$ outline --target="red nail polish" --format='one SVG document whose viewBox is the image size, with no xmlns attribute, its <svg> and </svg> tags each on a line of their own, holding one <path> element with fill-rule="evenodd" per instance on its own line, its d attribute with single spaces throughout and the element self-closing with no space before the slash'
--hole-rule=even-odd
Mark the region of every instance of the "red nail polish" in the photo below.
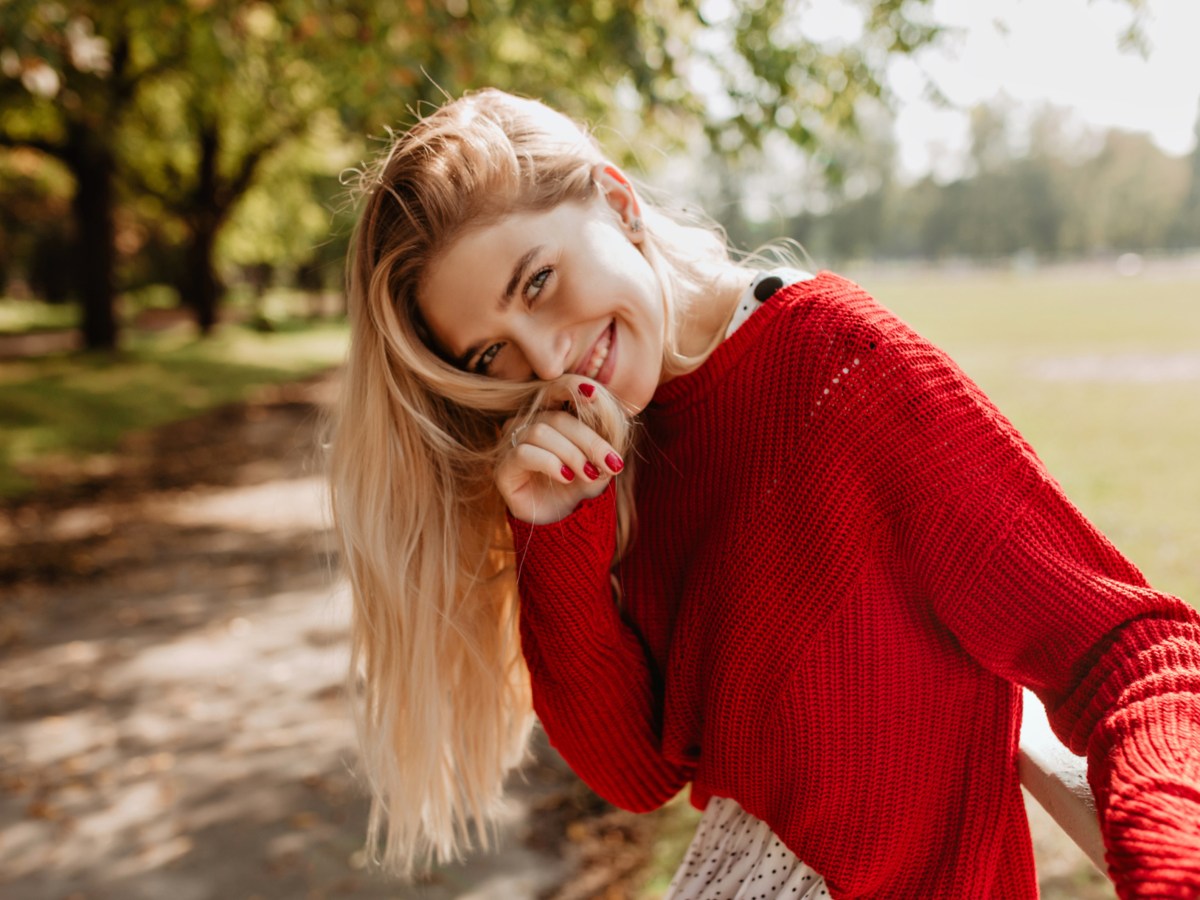
<svg viewBox="0 0 1200 900">
<path fill-rule="evenodd" d="M 574 480 L 575 474 L 569 467 L 564 464 L 561 468 L 560 472 L 565 479 L 569 482 Z"/>
<path fill-rule="evenodd" d="M 583 383 L 579 385 L 578 391 L 585 397 L 590 399 L 593 395 L 595 390 L 594 385 L 587 383 Z"/>
<path fill-rule="evenodd" d="M 584 474 L 591 480 L 595 480 L 600 476 L 600 472 L 592 462 L 589 461 L 584 464 L 583 470 Z"/>
<path fill-rule="evenodd" d="M 617 473 L 623 469 L 624 465 L 623 460 L 616 454 L 611 452 L 606 455 L 605 460 L 606 464 L 610 471 Z"/>
</svg>

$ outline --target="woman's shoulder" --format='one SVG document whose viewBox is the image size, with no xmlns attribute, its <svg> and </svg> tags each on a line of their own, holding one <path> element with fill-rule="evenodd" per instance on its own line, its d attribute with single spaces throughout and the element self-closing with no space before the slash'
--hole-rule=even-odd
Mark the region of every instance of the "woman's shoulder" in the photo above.
<svg viewBox="0 0 1200 900">
<path fill-rule="evenodd" d="M 768 301 L 778 307 L 774 330 L 780 338 L 790 343 L 797 342 L 813 353 L 829 347 L 831 343 L 861 344 L 864 349 L 874 350 L 885 337 L 893 336 L 904 324 L 860 285 L 846 277 L 828 270 L 821 270 L 815 274 L 784 285 Z"/>
<path fill-rule="evenodd" d="M 775 377 L 777 389 L 791 391 L 817 389 L 822 397 L 855 385 L 861 389 L 870 384 L 878 391 L 886 382 L 890 390 L 920 389 L 930 377 L 958 381 L 948 374 L 954 367 L 949 358 L 859 284 L 832 271 L 820 271 L 812 277 L 780 288 L 765 306 L 774 308 L 755 342 L 750 365 L 760 367 L 759 378 Z M 792 365 L 780 365 L 781 361 L 790 361 Z"/>
<path fill-rule="evenodd" d="M 882 308 L 876 299 L 863 287 L 849 278 L 829 270 L 819 270 L 814 274 L 802 273 L 803 277 L 785 283 L 772 299 L 779 302 L 794 313 L 815 312 L 838 319 L 853 319 L 857 317 L 869 317 L 876 310 Z"/>
</svg>

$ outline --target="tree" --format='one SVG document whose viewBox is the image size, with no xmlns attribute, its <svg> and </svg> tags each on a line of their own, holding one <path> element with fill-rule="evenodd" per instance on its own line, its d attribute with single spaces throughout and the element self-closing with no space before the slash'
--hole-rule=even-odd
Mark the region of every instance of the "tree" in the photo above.
<svg viewBox="0 0 1200 900">
<path fill-rule="evenodd" d="M 1112 130 L 1107 133 L 1100 153 L 1083 165 L 1079 174 L 1079 210 L 1085 217 L 1091 246 L 1114 251 L 1139 251 L 1164 246 L 1172 223 L 1177 217 L 1187 194 L 1187 169 L 1184 160 L 1165 156 L 1145 134 Z"/>
<path fill-rule="evenodd" d="M 1200 247 L 1200 112 L 1198 112 L 1194 129 L 1195 143 L 1189 158 L 1190 180 L 1187 195 L 1170 230 L 1170 243 L 1176 247 L 1193 248 Z"/>
<path fill-rule="evenodd" d="M 241 198 L 260 180 L 271 157 L 300 140 L 328 113 L 351 134 L 373 133 L 409 118 L 402 112 L 485 83 L 544 97 L 568 112 L 616 128 L 678 138 L 699 127 L 719 153 L 734 154 L 759 146 L 767 133 L 781 134 L 811 153 L 832 133 L 854 133 L 863 99 L 887 99 L 884 75 L 890 56 L 912 53 L 937 38 L 941 30 L 931 17 L 932 0 L 859 0 L 863 34 L 851 42 L 813 37 L 807 0 L 768 0 L 723 6 L 676 0 L 496 0 L 343 0 L 77 0 L 68 7 L 54 0 L 10 0 L 1 6 L 0 144 L 34 147 L 63 159 L 74 177 L 73 209 L 88 346 L 115 344 L 114 209 L 131 198 L 152 197 L 182 237 L 180 289 L 204 330 L 213 325 L 222 289 L 214 260 L 218 239 Z M 835 159 L 813 155 L 819 164 L 836 169 Z"/>
<path fill-rule="evenodd" d="M 1007 166 L 1013 159 L 1010 113 L 1010 106 L 1006 101 L 976 105 L 970 112 L 970 160 L 975 174 L 983 174 L 997 171 Z"/>
<path fill-rule="evenodd" d="M 0 39 L 4 47 L 0 88 L 0 145 L 33 148 L 61 160 L 75 181 L 71 207 L 74 230 L 77 292 L 82 302 L 84 341 L 89 348 L 113 347 L 118 336 L 114 309 L 114 217 L 118 161 L 113 140 L 140 84 L 155 73 L 159 61 L 146 52 L 140 38 L 156 25 L 151 7 L 114 0 L 74 3 L 69 10 L 58 3 L 12 0 L 0 8 Z"/>
<path fill-rule="evenodd" d="M 337 77 L 321 65 L 332 61 L 336 46 L 345 47 L 361 43 L 360 25 L 351 5 L 309 9 L 307 4 L 213 0 L 191 14 L 187 28 L 176 32 L 175 65 L 142 91 L 121 141 L 125 159 L 139 161 L 125 173 L 138 192 L 158 198 L 166 214 L 182 225 L 182 261 L 177 284 L 181 299 L 193 310 L 201 333 L 208 333 L 217 321 L 219 302 L 224 290 L 214 261 L 218 237 L 239 201 L 259 179 L 271 158 L 324 122 L 327 136 L 338 98 L 331 96 L 330 81 Z"/>
<path fill-rule="evenodd" d="M 61 302 L 70 298 L 76 288 L 69 280 L 71 255 L 65 222 L 69 221 L 72 187 L 71 177 L 59 162 L 27 147 L 0 151 L 0 289 L 7 284 L 21 285 L 52 302 Z"/>
</svg>

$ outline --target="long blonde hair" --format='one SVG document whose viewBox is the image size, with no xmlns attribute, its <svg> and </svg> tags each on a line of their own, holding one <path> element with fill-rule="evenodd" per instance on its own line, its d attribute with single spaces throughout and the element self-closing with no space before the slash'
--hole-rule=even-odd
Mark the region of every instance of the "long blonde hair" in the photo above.
<svg viewBox="0 0 1200 900">
<path fill-rule="evenodd" d="M 537 102 L 488 89 L 451 101 L 394 138 L 384 155 L 357 175 L 363 202 L 347 266 L 351 339 L 340 400 L 332 423 L 328 467 L 334 520 L 353 601 L 350 673 L 363 768 L 373 798 L 366 839 L 372 860 L 383 837 L 382 865 L 404 876 L 435 858 L 450 861 L 471 845 L 471 822 L 485 847 L 507 772 L 522 760 L 533 720 L 528 677 L 519 646 L 518 609 L 511 540 L 492 473 L 511 426 L 541 408 L 554 384 L 504 382 L 460 371 L 439 356 L 418 313 L 416 294 L 431 261 L 469 227 L 490 223 L 514 212 L 545 211 L 563 202 L 585 202 L 597 196 L 591 170 L 605 159 L 596 142 L 575 122 Z M 673 375 L 693 367 L 700 357 L 681 357 L 674 343 L 681 295 L 694 294 L 728 257 L 718 230 L 678 221 L 644 202 L 645 253 L 662 287 L 666 316 L 664 371 Z M 593 402 L 576 404 L 578 413 L 622 451 L 630 443 L 630 423 L 615 398 L 600 390 Z M 619 553 L 633 540 L 632 472 L 627 470 L 618 480 Z M 580 379 L 566 377 L 571 391 Z"/>
</svg>

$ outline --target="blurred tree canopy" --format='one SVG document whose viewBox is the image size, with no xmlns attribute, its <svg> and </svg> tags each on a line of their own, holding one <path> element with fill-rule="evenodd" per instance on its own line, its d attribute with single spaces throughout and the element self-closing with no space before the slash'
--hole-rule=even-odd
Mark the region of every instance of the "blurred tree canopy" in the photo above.
<svg viewBox="0 0 1200 900">
<path fill-rule="evenodd" d="M 510 0 L 486 4 L 464 0 L 380 0 L 376 2 L 201 0 L 10 0 L 0 8 L 0 144 L 39 151 L 61 161 L 73 181 L 69 239 L 88 346 L 112 346 L 116 340 L 115 295 L 120 287 L 143 280 L 166 280 L 194 310 L 202 330 L 212 327 L 222 290 L 214 253 L 220 245 L 232 261 L 305 264 L 305 245 L 319 232 L 312 199 L 330 191 L 319 186 L 362 147 L 354 137 L 403 121 L 406 111 L 486 83 L 549 99 L 575 115 L 598 116 L 617 106 L 668 134 L 683 120 L 701 122 L 731 151 L 776 128 L 811 146 L 814 119 L 852 127 L 857 96 L 881 94 L 881 70 L 888 52 L 908 52 L 936 36 L 937 28 L 922 19 L 928 0 L 874 0 L 868 4 L 867 47 L 825 48 L 788 26 L 788 12 L 801 15 L 805 4 L 769 0 L 724 11 L 719 22 L 709 22 L 703 5 L 681 2 Z M 259 225 L 261 242 L 221 236 L 242 201 L 258 188 L 257 201 L 246 203 L 246 226 Z M 705 104 L 700 69 L 728 90 L 729 104 L 716 112 Z"/>
<path fill-rule="evenodd" d="M 4 215 L 0 262 L 10 273 L 23 260 L 25 278 L 45 292 L 80 300 L 88 347 L 116 345 L 115 297 L 142 284 L 171 284 L 206 332 L 217 319 L 223 272 L 238 267 L 284 267 L 315 282 L 339 255 L 344 237 L 330 231 L 331 206 L 338 206 L 337 173 L 369 151 L 365 137 L 411 120 L 416 111 L 471 88 L 492 85 L 545 99 L 571 114 L 665 143 L 701 131 L 718 154 L 731 157 L 780 134 L 836 173 L 839 156 L 827 151 L 837 135 L 855 134 L 864 102 L 888 100 L 884 73 L 890 57 L 913 53 L 940 37 L 929 0 L 852 0 L 862 19 L 862 35 L 855 42 L 819 38 L 810 24 L 811 0 L 579 0 L 336 0 L 8 0 L 0 6 L 0 147 L 13 148 L 0 163 L 0 192 L 7 206 L 29 208 L 28 192 L 44 191 L 44 214 L 20 219 L 36 226 L 19 237 L 15 213 Z"/>
</svg>

